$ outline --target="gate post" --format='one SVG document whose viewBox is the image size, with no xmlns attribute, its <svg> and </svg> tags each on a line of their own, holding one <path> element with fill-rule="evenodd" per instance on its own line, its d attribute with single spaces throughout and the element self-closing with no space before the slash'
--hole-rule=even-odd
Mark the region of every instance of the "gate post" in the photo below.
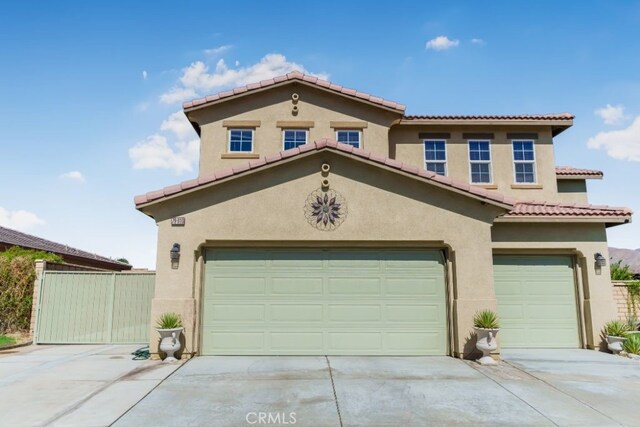
<svg viewBox="0 0 640 427">
<path fill-rule="evenodd" d="M 31 314 L 29 335 L 29 339 L 37 343 L 37 327 L 40 304 L 42 282 L 44 274 L 43 274 L 46 269 L 46 261 L 42 260 L 35 260 L 35 277 L 33 289 Z"/>
</svg>

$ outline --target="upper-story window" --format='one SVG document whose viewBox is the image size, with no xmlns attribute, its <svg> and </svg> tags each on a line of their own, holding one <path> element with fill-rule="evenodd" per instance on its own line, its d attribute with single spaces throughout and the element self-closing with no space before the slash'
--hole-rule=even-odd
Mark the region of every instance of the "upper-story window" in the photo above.
<svg viewBox="0 0 640 427">
<path fill-rule="evenodd" d="M 253 141 L 254 131 L 251 129 L 229 129 L 229 152 L 253 152 Z"/>
<path fill-rule="evenodd" d="M 446 143 L 446 140 L 425 140 L 424 143 L 425 169 L 440 175 L 447 175 Z"/>
<path fill-rule="evenodd" d="M 489 184 L 492 182 L 491 159 L 490 141 L 486 140 L 471 140 L 468 142 L 469 150 L 470 171 L 471 183 L 482 184 Z"/>
<path fill-rule="evenodd" d="M 534 141 L 532 140 L 512 140 L 513 148 L 514 169 L 515 177 L 515 183 L 536 183 L 536 175 Z"/>
<path fill-rule="evenodd" d="M 355 148 L 360 148 L 361 140 L 361 131 L 357 130 L 337 130 L 336 133 L 336 138 L 337 142 L 339 142 L 351 145 Z"/>
<path fill-rule="evenodd" d="M 295 148 L 299 146 L 307 143 L 308 132 L 307 130 L 293 129 L 285 129 L 283 132 L 283 146 L 284 150 Z"/>
</svg>

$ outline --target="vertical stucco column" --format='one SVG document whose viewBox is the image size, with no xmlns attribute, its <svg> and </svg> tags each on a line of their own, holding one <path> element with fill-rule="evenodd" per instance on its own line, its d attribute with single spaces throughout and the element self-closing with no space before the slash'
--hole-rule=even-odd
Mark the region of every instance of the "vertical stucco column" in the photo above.
<svg viewBox="0 0 640 427">
<path fill-rule="evenodd" d="M 36 323 L 37 317 L 37 310 L 39 302 L 40 288 L 41 281 L 43 273 L 46 269 L 46 261 L 42 260 L 35 260 L 35 277 L 33 289 L 32 304 L 30 324 L 29 339 L 33 340 L 35 336 Z"/>
<path fill-rule="evenodd" d="M 478 310 L 485 309 L 496 310 L 496 303 L 493 274 L 493 260 L 490 233 L 487 228 L 486 234 L 467 239 L 454 247 L 452 252 L 453 274 L 452 316 L 453 320 L 453 351 L 455 357 L 466 357 L 475 351 L 475 340 L 472 336 L 473 328 L 473 316 Z"/>
</svg>

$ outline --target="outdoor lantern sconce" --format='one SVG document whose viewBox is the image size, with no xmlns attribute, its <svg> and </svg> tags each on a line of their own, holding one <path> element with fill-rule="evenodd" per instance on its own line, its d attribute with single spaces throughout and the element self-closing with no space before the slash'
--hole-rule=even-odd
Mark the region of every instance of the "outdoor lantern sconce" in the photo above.
<svg viewBox="0 0 640 427">
<path fill-rule="evenodd" d="M 180 244 L 176 243 L 175 242 L 170 250 L 170 256 L 172 269 L 177 269 L 179 265 L 180 253 Z"/>
<path fill-rule="evenodd" d="M 599 267 L 603 267 L 607 265 L 607 262 L 605 257 L 600 253 L 595 253 L 594 258 L 597 266 Z"/>
</svg>

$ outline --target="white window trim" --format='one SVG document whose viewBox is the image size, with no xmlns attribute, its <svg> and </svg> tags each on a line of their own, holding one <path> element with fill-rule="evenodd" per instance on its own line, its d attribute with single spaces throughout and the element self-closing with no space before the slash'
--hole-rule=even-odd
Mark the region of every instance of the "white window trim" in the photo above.
<svg viewBox="0 0 640 427">
<path fill-rule="evenodd" d="M 284 128 L 286 129 L 282 129 L 282 149 L 285 150 L 285 134 L 287 131 L 304 132 L 305 132 L 305 144 L 309 144 L 309 131 L 308 129 L 288 128 Z"/>
<path fill-rule="evenodd" d="M 467 146 L 468 152 L 467 156 L 469 164 L 469 183 L 473 185 L 493 185 L 494 181 L 493 176 L 492 157 L 492 145 L 491 140 L 487 139 L 468 139 L 467 142 Z M 488 143 L 489 149 L 489 160 L 471 160 L 470 151 L 470 142 L 484 142 Z M 473 182 L 472 175 L 472 164 L 489 164 L 489 170 L 490 182 Z"/>
<path fill-rule="evenodd" d="M 535 140 L 531 139 L 511 139 L 512 153 L 512 160 L 513 178 L 514 184 L 519 185 L 538 185 L 537 174 L 536 147 Z M 531 142 L 533 149 L 533 160 L 515 160 L 515 150 L 514 143 L 516 142 Z M 533 168 L 534 182 L 518 182 L 516 175 L 516 164 L 529 164 L 527 163 L 533 164 Z"/>
<path fill-rule="evenodd" d="M 423 165 L 425 170 L 427 170 L 427 163 L 443 163 L 445 166 L 445 175 L 443 176 L 448 176 L 448 143 L 447 139 L 423 139 L 422 149 L 423 151 Z M 444 142 L 445 150 L 444 149 L 445 155 L 445 160 L 426 160 L 426 142 Z"/>
<path fill-rule="evenodd" d="M 255 142 L 255 130 L 253 129 L 241 128 L 230 128 L 229 130 L 228 128 L 227 143 L 227 152 L 230 153 L 252 153 L 254 152 Z M 231 132 L 233 131 L 250 131 L 251 133 L 251 150 L 249 151 L 232 151 L 231 148 Z"/>
<path fill-rule="evenodd" d="M 362 130 L 356 129 L 336 129 L 335 134 L 335 138 L 337 142 L 338 140 L 338 133 L 341 132 L 357 132 L 358 134 L 358 144 L 357 148 L 362 148 Z"/>
</svg>

